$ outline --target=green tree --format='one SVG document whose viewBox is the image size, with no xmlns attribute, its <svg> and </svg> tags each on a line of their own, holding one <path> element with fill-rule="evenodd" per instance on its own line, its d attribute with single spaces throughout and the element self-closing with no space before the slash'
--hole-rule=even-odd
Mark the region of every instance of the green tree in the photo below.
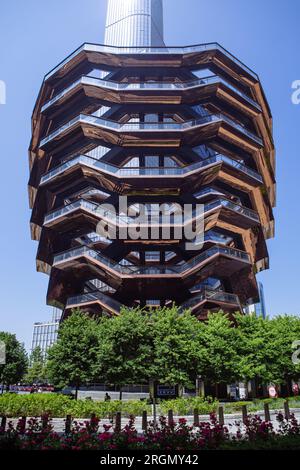
<svg viewBox="0 0 300 470">
<path fill-rule="evenodd" d="M 119 317 L 112 319 L 105 318 L 100 323 L 99 335 L 100 335 L 98 361 L 99 367 L 99 373 L 107 383 L 115 384 L 121 387 L 126 384 L 143 383 L 158 381 L 169 384 L 189 385 L 194 382 L 203 361 L 204 353 L 199 347 L 198 333 L 199 329 L 199 321 L 188 312 L 178 314 L 178 309 L 175 305 L 172 309 L 165 308 L 148 312 L 138 309 L 134 310 L 124 309 Z"/>
<path fill-rule="evenodd" d="M 298 378 L 300 370 L 298 365 L 293 364 L 292 359 L 292 342 L 300 339 L 300 321 L 298 317 L 288 316 L 279 316 L 272 319 L 253 316 L 236 315 L 237 331 L 239 337 L 238 346 L 238 354 L 241 367 L 241 374 L 242 378 L 255 383 L 256 388 L 258 384 L 268 385 L 269 383 L 280 384 L 286 382 L 289 388 L 289 380 Z"/>
<path fill-rule="evenodd" d="M 57 342 L 48 350 L 47 370 L 47 374 L 55 386 L 62 387 L 69 385 L 75 387 L 75 397 L 77 400 L 80 385 L 91 382 L 94 378 L 96 368 L 98 343 L 97 322 L 81 312 L 80 310 L 74 310 L 71 316 L 65 320 L 60 328 Z"/>
<path fill-rule="evenodd" d="M 153 373 L 152 378 L 166 384 L 175 385 L 190 386 L 194 384 L 197 376 L 203 369 L 207 361 L 206 351 L 201 342 L 200 334 L 201 330 L 199 322 L 189 311 L 179 314 L 178 307 L 174 306 L 169 309 L 166 308 L 155 311 L 151 319 L 153 324 L 152 329 L 154 336 L 154 354 Z"/>
<path fill-rule="evenodd" d="M 24 346 L 17 339 L 15 335 L 10 333 L 4 332 L 0 332 L 0 341 L 5 344 L 6 356 L 6 363 L 0 366 L 0 383 L 6 386 L 7 390 L 11 384 L 15 384 L 22 380 L 23 377 L 26 372 L 28 364 L 28 360 L 26 352 Z"/>
<path fill-rule="evenodd" d="M 29 363 L 30 364 L 27 373 L 24 378 L 24 381 L 29 384 L 41 382 L 46 382 L 47 379 L 45 367 L 45 363 L 42 352 L 40 346 L 37 346 L 32 352 L 30 356 Z"/>
<path fill-rule="evenodd" d="M 225 383 L 229 384 L 235 382 L 239 377 L 241 373 L 237 348 L 237 333 L 232 322 L 227 315 L 221 312 L 217 313 L 209 314 L 206 322 L 199 322 L 199 347 L 203 354 L 202 369 L 200 373 L 203 379 L 211 383 L 215 384 L 217 393 L 219 383 Z"/>
<path fill-rule="evenodd" d="M 153 359 L 154 355 L 153 344 L 153 332 L 151 326 L 151 316 L 147 313 L 139 309 L 123 309 L 118 317 L 112 319 L 104 317 L 100 322 L 98 331 L 99 337 L 98 360 L 98 375 L 104 378 L 106 383 L 120 386 L 120 398 L 122 395 L 122 387 L 126 384 L 143 383 L 147 383 L 153 367 Z"/>
<path fill-rule="evenodd" d="M 300 317 L 284 315 L 285 316 L 278 316 L 273 318 L 269 321 L 269 325 L 271 332 L 273 344 L 273 354 L 270 360 L 270 369 L 271 381 L 278 384 L 286 383 L 289 394 L 292 392 L 290 386 L 292 380 L 298 380 L 300 375 L 300 364 L 294 364 L 292 360 L 292 345 L 294 341 L 300 341 Z M 277 354 L 279 350 L 281 354 Z"/>
<path fill-rule="evenodd" d="M 238 345 L 237 350 L 241 372 L 239 377 L 244 381 L 251 381 L 252 385 L 252 397 L 256 396 L 258 384 L 267 384 L 272 381 L 271 364 L 275 354 L 277 354 L 274 348 L 274 338 L 270 327 L 270 323 L 268 319 L 265 320 L 261 317 L 237 314 L 235 318 L 236 322 L 236 329 L 238 337 Z"/>
</svg>

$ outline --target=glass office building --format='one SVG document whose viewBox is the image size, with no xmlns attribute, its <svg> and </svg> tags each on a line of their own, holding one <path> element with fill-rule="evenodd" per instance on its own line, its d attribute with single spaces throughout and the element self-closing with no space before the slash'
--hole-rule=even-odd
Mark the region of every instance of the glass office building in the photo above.
<svg viewBox="0 0 300 470">
<path fill-rule="evenodd" d="M 248 306 L 245 309 L 245 313 L 249 315 L 255 315 L 259 317 L 261 317 L 265 319 L 267 314 L 266 312 L 266 308 L 264 292 L 263 284 L 260 281 L 258 284 L 259 298 L 259 302 Z"/>
<path fill-rule="evenodd" d="M 31 353 L 35 348 L 40 347 L 44 358 L 45 357 L 48 349 L 56 342 L 59 327 L 59 323 L 61 316 L 61 310 L 54 308 L 53 310 L 52 317 L 51 321 L 39 322 L 34 323 L 32 342 Z"/>
<path fill-rule="evenodd" d="M 108 4 L 107 19 L 106 23 L 105 40 L 105 45 L 118 46 L 135 47 L 164 46 L 163 33 L 163 11 L 162 0 L 121 0 L 109 0 Z"/>
</svg>

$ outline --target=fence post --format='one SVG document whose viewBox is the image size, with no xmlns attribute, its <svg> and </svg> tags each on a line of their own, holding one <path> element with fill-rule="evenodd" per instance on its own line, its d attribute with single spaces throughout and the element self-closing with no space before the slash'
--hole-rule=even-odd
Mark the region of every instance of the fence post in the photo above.
<svg viewBox="0 0 300 470">
<path fill-rule="evenodd" d="M 289 420 L 291 416 L 290 413 L 289 403 L 287 399 L 284 403 L 284 407 L 285 419 L 288 420 Z"/>
<path fill-rule="evenodd" d="M 148 426 L 147 417 L 147 411 L 143 411 L 142 418 L 142 429 L 143 431 L 147 431 L 147 424 Z"/>
<path fill-rule="evenodd" d="M 199 411 L 198 409 L 194 409 L 194 425 L 195 427 L 199 427 L 200 423 L 199 418 Z"/>
<path fill-rule="evenodd" d="M 248 420 L 247 405 L 243 405 L 242 408 L 242 416 L 243 424 L 246 424 L 247 420 Z"/>
<path fill-rule="evenodd" d="M 1 421 L 1 428 L 2 432 L 5 432 L 7 419 L 6 416 L 2 416 Z"/>
<path fill-rule="evenodd" d="M 271 421 L 270 412 L 269 404 L 267 403 L 265 403 L 264 406 L 264 412 L 265 420 L 266 422 L 270 422 Z"/>
<path fill-rule="evenodd" d="M 115 431 L 117 433 L 119 433 L 121 430 L 121 413 L 119 412 L 116 413 Z"/>
<path fill-rule="evenodd" d="M 93 432 L 94 431 L 96 426 L 95 427 L 96 421 L 96 414 L 94 413 L 92 413 L 90 419 L 89 428 L 90 432 Z"/>
<path fill-rule="evenodd" d="M 20 421 L 19 424 L 20 431 L 21 435 L 23 433 L 25 433 L 26 427 L 26 417 L 23 416 Z"/>
<path fill-rule="evenodd" d="M 72 420 L 71 415 L 67 415 L 66 417 L 65 424 L 65 434 L 69 434 L 71 431 L 71 422 Z"/>
<path fill-rule="evenodd" d="M 41 417 L 42 425 L 42 430 L 45 431 L 46 427 L 47 429 L 48 421 L 48 415 L 44 415 Z"/>
<path fill-rule="evenodd" d="M 157 422 L 157 413 L 156 400 L 154 399 L 152 407 L 153 411 L 153 420 L 156 425 Z"/>
<path fill-rule="evenodd" d="M 218 410 L 219 420 L 219 424 L 222 426 L 224 426 L 225 422 L 224 417 L 224 407 L 222 406 L 220 406 Z"/>
<path fill-rule="evenodd" d="M 168 413 L 168 425 L 171 426 L 173 425 L 174 421 L 173 414 L 173 410 L 169 410 Z"/>
</svg>

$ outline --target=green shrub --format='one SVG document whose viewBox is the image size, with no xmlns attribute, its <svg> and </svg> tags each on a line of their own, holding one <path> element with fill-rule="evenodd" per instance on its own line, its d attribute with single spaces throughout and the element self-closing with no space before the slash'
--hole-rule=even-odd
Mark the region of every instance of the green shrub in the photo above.
<svg viewBox="0 0 300 470">
<path fill-rule="evenodd" d="M 246 401 L 238 402 L 226 403 L 225 408 L 225 413 L 241 413 L 242 407 L 243 405 L 247 405 L 247 409 L 249 413 L 253 413 L 264 410 L 264 404 L 268 403 L 270 410 L 282 410 L 284 407 L 284 403 L 286 399 L 280 398 L 267 398 L 263 399 L 255 399 L 252 401 Z M 300 407 L 300 402 L 299 397 L 290 397 L 288 400 L 291 408 L 296 408 Z"/>
<path fill-rule="evenodd" d="M 234 402 L 226 403 L 225 408 L 225 413 L 241 413 L 242 409 L 242 405 L 246 405 L 249 411 L 250 407 L 256 408 L 256 405 L 254 402 L 248 401 L 242 401 L 240 402 Z M 254 410 L 257 411 L 256 409 Z"/>
<path fill-rule="evenodd" d="M 52 394 L 42 394 L 20 395 L 7 393 L 0 396 L 0 416 L 5 414 L 8 418 L 25 416 L 30 417 L 38 417 L 48 413 L 51 417 L 62 418 L 69 414 L 75 418 L 88 418 L 93 414 L 100 418 L 106 418 L 120 411 L 124 417 L 135 416 L 141 416 L 144 410 L 151 414 L 151 406 L 145 401 L 134 400 L 124 401 L 110 401 L 110 402 L 87 400 L 81 400 L 76 401 L 67 396 Z M 190 398 L 180 398 L 172 400 L 162 400 L 159 405 L 159 412 L 166 416 L 170 409 L 177 415 L 193 415 L 194 409 L 198 409 L 200 415 L 207 415 L 218 411 L 219 401 L 208 398 L 192 397 Z M 264 403 L 268 403 L 271 410 L 276 410 L 283 409 L 284 405 L 284 399 L 279 398 L 277 399 L 268 399 L 240 402 L 226 403 L 225 408 L 225 413 L 241 413 L 242 406 L 247 405 L 248 413 L 253 413 L 264 410 Z M 300 407 L 300 400 L 291 396 L 289 403 L 291 408 L 296 408 Z"/>
<path fill-rule="evenodd" d="M 61 395 L 43 394 L 21 395 L 9 394 L 0 395 L 0 414 L 9 417 L 32 416 L 40 416 L 47 413 L 51 416 L 60 417 L 66 416 L 71 400 L 67 397 Z"/>
<path fill-rule="evenodd" d="M 100 418 L 106 418 L 118 412 L 121 412 L 123 416 L 129 417 L 130 415 L 137 416 L 141 416 L 144 411 L 151 412 L 151 407 L 144 402 L 139 401 L 135 400 L 125 401 L 120 401 L 116 400 L 108 402 L 97 402 L 81 400 L 76 401 L 71 401 L 70 406 L 68 410 L 68 414 L 70 414 L 74 417 L 81 418 L 88 418 L 93 413 Z"/>
<path fill-rule="evenodd" d="M 51 417 L 62 418 L 69 414 L 76 418 L 89 418 L 94 413 L 100 418 L 104 418 L 119 411 L 125 416 L 140 416 L 144 410 L 150 413 L 151 407 L 144 402 L 135 400 L 127 401 L 96 402 L 91 400 L 80 400 L 76 401 L 66 396 L 53 394 L 37 394 L 25 395 L 5 394 L 0 397 L 0 415 L 4 415 L 8 417 L 21 417 L 19 416 L 37 417 L 48 413 Z"/>
<path fill-rule="evenodd" d="M 198 397 L 191 397 L 189 398 L 179 398 L 172 400 L 165 400 L 160 403 L 159 407 L 162 414 L 166 415 L 169 410 L 172 410 L 175 414 L 180 415 L 192 415 L 195 409 L 198 409 L 199 414 L 208 414 L 216 412 L 219 406 L 219 402 L 208 397 L 204 398 Z"/>
</svg>

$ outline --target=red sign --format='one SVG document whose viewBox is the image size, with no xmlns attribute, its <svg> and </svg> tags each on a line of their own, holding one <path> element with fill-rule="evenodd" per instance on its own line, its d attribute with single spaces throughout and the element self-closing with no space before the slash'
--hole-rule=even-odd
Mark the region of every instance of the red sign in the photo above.
<svg viewBox="0 0 300 470">
<path fill-rule="evenodd" d="M 275 387 L 274 386 L 270 386 L 268 390 L 269 392 L 269 397 L 272 398 L 276 398 L 277 396 L 277 392 Z"/>
</svg>

